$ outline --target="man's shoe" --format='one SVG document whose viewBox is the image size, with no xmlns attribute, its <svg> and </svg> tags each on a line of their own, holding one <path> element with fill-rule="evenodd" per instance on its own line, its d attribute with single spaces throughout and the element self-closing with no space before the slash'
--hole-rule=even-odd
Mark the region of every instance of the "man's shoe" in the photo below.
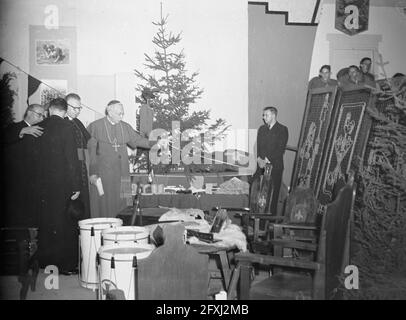
<svg viewBox="0 0 406 320">
<path fill-rule="evenodd" d="M 68 276 L 72 275 L 69 271 L 65 270 L 61 270 L 60 269 L 59 274 Z"/>
<path fill-rule="evenodd" d="M 76 275 L 78 274 L 78 270 L 76 269 L 68 271 L 66 270 L 62 270 L 59 272 L 61 275 L 65 275 L 69 276 L 72 275 Z"/>
</svg>

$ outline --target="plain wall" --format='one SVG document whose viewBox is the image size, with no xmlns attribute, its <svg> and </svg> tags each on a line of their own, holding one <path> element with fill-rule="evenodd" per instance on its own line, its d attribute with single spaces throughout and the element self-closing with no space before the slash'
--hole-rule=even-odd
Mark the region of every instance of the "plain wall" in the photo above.
<svg viewBox="0 0 406 320">
<path fill-rule="evenodd" d="M 285 19 L 284 15 L 265 14 L 265 7 L 260 5 L 248 5 L 249 31 L 249 117 L 248 121 L 250 129 L 256 129 L 263 124 L 262 117 L 262 111 L 265 106 L 271 105 L 278 108 L 278 121 L 288 127 L 289 133 L 288 145 L 297 147 L 306 99 L 308 79 L 316 26 L 301 26 L 285 25 Z M 295 157 L 295 153 L 287 150 L 284 158 L 285 168 L 283 178 L 284 183 L 289 187 Z"/>
</svg>

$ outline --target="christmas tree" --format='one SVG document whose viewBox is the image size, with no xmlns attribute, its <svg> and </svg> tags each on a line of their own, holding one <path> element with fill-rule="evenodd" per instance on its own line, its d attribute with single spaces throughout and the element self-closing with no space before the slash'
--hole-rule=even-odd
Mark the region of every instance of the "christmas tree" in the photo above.
<svg viewBox="0 0 406 320">
<path fill-rule="evenodd" d="M 136 90 L 142 94 L 147 89 L 154 93 L 154 98 L 149 100 L 150 107 L 154 109 L 154 128 L 160 128 L 171 132 L 172 128 L 172 121 L 180 121 L 180 130 L 183 132 L 188 129 L 195 129 L 200 134 L 205 133 L 215 140 L 223 139 L 228 128 L 224 119 L 217 119 L 213 124 L 208 124 L 210 117 L 210 110 L 190 111 L 190 106 L 194 104 L 201 98 L 203 91 L 196 83 L 198 72 L 193 72 L 190 74 L 186 68 L 185 55 L 183 50 L 176 51 L 176 46 L 181 42 L 181 33 L 175 35 L 171 32 L 167 32 L 168 15 L 163 19 L 161 6 L 161 16 L 159 21 L 152 23 L 159 28 L 152 41 L 156 48 L 153 58 L 145 53 L 145 67 L 152 72 L 147 74 L 135 69 L 135 76 L 141 81 Z"/>
</svg>

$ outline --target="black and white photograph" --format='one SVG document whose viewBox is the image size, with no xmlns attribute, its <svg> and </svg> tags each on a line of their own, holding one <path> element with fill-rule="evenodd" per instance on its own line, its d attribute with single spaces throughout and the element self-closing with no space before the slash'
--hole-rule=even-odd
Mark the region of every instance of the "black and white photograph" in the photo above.
<svg viewBox="0 0 406 320">
<path fill-rule="evenodd" d="M 65 65 L 69 64 L 70 58 L 70 46 L 69 41 L 64 39 L 65 40 L 36 40 L 36 63 L 39 65 Z"/>
<path fill-rule="evenodd" d="M 138 300 L 151 303 L 138 305 L 154 318 L 210 316 L 261 317 L 269 305 L 253 305 L 248 300 L 406 300 L 406 0 L 96 0 L 0 0 L 0 100 L 2 165 L 0 231 L 0 300 Z M 198 300 L 200 309 L 190 304 Z"/>
</svg>

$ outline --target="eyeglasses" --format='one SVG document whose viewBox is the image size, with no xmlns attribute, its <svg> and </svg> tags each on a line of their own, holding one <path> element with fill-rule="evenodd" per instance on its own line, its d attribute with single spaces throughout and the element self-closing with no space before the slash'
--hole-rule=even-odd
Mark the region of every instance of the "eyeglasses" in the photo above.
<svg viewBox="0 0 406 320">
<path fill-rule="evenodd" d="M 45 114 L 37 112 L 33 110 L 29 110 L 34 113 L 38 116 L 42 118 L 45 118 Z"/>
<path fill-rule="evenodd" d="M 82 108 L 83 107 L 76 107 L 70 106 L 72 109 L 80 111 Z"/>
</svg>

